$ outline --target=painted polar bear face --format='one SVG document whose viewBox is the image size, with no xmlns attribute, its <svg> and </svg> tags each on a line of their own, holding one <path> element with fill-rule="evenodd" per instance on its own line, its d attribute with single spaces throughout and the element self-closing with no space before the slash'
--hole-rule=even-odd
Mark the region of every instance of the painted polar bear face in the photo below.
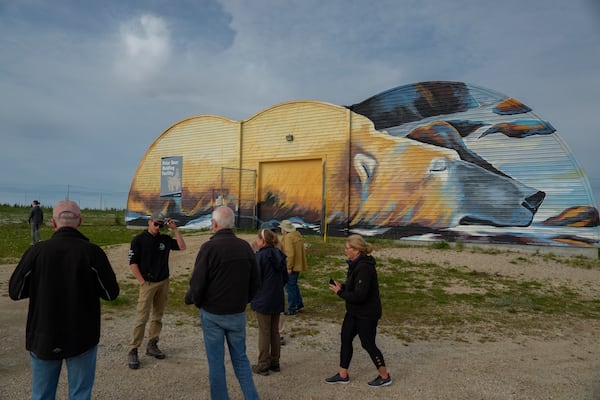
<svg viewBox="0 0 600 400">
<path fill-rule="evenodd" d="M 455 151 L 421 143 L 405 138 L 371 132 L 367 140 L 355 140 L 352 147 L 351 196 L 351 226 L 383 226 L 394 227 L 415 225 L 437 229 L 466 224 L 483 224 L 497 226 L 528 226 L 545 196 L 543 192 L 527 186 L 509 177 L 500 175 L 460 159 Z"/>
</svg>

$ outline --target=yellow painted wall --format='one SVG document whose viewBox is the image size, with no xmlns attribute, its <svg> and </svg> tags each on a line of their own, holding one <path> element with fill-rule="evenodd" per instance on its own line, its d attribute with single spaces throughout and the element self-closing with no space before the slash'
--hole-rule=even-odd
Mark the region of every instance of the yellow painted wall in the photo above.
<svg viewBox="0 0 600 400">
<path fill-rule="evenodd" d="M 160 167 L 161 157 L 170 156 L 183 156 L 183 164 L 182 177 L 183 187 L 182 200 L 189 213 L 193 213 L 199 208 L 206 207 L 208 202 L 205 198 L 208 193 L 218 189 L 221 183 L 220 179 L 222 166 L 235 168 L 239 167 L 240 126 L 239 122 L 220 117 L 208 115 L 204 115 L 184 120 L 172 126 L 156 139 L 139 163 L 136 173 L 132 182 L 127 208 L 131 210 L 145 211 L 147 207 L 153 209 L 161 209 L 169 200 L 159 198 L 160 190 Z"/>
<path fill-rule="evenodd" d="M 280 104 L 265 110 L 242 123 L 242 149 L 241 164 L 242 168 L 258 170 L 261 162 L 321 159 L 325 164 L 325 184 L 329 201 L 335 202 L 347 215 L 348 193 L 348 161 L 350 118 L 350 111 L 345 108 L 327 103 L 312 101 L 295 101 Z M 287 135 L 293 135 L 293 142 L 286 139 Z"/>
</svg>

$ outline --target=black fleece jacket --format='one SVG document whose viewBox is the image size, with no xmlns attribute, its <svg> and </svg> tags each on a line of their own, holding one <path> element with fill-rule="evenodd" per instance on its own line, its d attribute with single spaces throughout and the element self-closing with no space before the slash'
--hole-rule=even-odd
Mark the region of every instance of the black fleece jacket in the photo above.
<svg viewBox="0 0 600 400">
<path fill-rule="evenodd" d="M 49 240 L 37 243 L 29 248 L 22 257 L 9 281 L 9 296 L 14 300 L 29 298 L 29 307 L 26 332 L 26 349 L 32 352 L 40 359 L 53 360 L 72 357 L 81 354 L 98 344 L 100 335 L 100 299 L 113 300 L 119 295 L 119 286 L 114 272 L 104 251 L 98 246 L 92 243 L 75 228 L 64 227 L 57 230 Z"/>
<path fill-rule="evenodd" d="M 210 313 L 220 315 L 242 313 L 257 292 L 260 282 L 255 255 L 248 242 L 235 236 L 231 229 L 223 229 L 216 232 L 210 239 L 201 246 L 196 259 L 194 268 L 190 282 L 190 287 L 185 297 L 186 304 L 194 304 Z"/>
<path fill-rule="evenodd" d="M 376 264 L 375 260 L 372 256 L 361 254 L 358 258 L 352 261 L 348 261 L 349 267 L 347 273 L 346 280 L 338 294 L 342 298 L 346 301 L 346 312 L 358 318 L 364 319 L 377 320 L 381 318 L 382 314 L 382 309 L 379 290 L 377 273 L 375 268 Z"/>
</svg>

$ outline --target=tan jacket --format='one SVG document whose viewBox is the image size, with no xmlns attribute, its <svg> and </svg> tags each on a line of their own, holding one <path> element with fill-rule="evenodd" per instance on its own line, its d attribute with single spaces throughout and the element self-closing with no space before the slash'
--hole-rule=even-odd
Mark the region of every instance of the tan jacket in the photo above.
<svg viewBox="0 0 600 400">
<path fill-rule="evenodd" d="M 307 270 L 307 261 L 305 247 L 305 242 L 300 232 L 296 231 L 282 235 L 282 243 L 283 251 L 287 257 L 287 267 L 288 271 L 299 272 Z"/>
</svg>

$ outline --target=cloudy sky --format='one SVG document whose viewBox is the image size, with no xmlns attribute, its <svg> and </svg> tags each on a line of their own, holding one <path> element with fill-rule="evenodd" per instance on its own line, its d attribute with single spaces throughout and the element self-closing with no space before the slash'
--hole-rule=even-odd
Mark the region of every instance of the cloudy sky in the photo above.
<svg viewBox="0 0 600 400">
<path fill-rule="evenodd" d="M 113 0 L 91 1 L 69 0 L 0 0 L 0 127 L 2 166 L 0 177 L 0 203 L 31 200 L 32 196 L 52 201 L 48 191 L 100 193 L 109 206 L 122 207 L 138 163 L 148 146 L 172 124 L 193 115 L 214 114 L 241 120 L 279 102 L 309 98 L 347 106 L 397 86 L 429 80 L 461 81 L 512 96 L 531 107 L 538 116 L 551 122 L 588 175 L 596 200 L 600 200 L 600 127 L 597 122 L 600 111 L 600 3 L 596 0 L 503 0 L 362 0 Z M 120 204 L 109 204 L 118 197 Z"/>
</svg>

